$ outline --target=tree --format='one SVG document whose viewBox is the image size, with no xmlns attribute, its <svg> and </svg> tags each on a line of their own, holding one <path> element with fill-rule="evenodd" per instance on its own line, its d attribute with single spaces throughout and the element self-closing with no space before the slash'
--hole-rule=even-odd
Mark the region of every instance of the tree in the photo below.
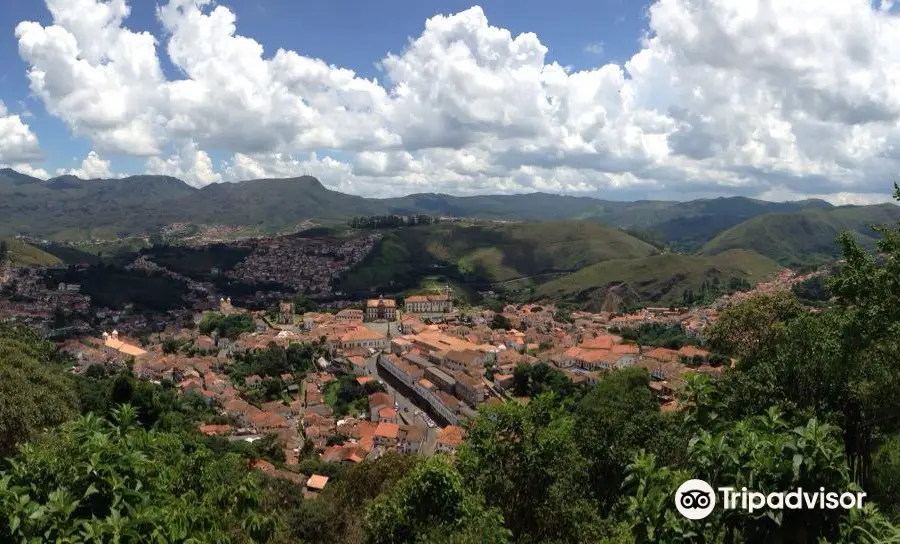
<svg viewBox="0 0 900 544">
<path fill-rule="evenodd" d="M 690 442 L 688 463 L 682 471 L 660 466 L 653 454 L 640 454 L 631 465 L 626 483 L 628 515 L 636 542 L 660 542 L 681 541 L 690 534 L 694 542 L 834 542 L 854 535 L 855 541 L 872 542 L 887 534 L 896 535 L 896 531 L 871 507 L 848 516 L 844 511 L 823 509 L 771 510 L 767 508 L 752 513 L 739 509 L 726 510 L 718 508 L 702 521 L 689 521 L 676 512 L 671 492 L 689 478 L 703 479 L 715 487 L 745 488 L 763 493 L 801 488 L 810 490 L 860 491 L 853 482 L 843 449 L 840 429 L 812 418 L 801 425 L 792 425 L 774 408 L 765 414 L 725 425 L 721 431 L 700 431 Z M 862 527 L 870 531 L 870 538 L 862 538 Z"/>
<path fill-rule="evenodd" d="M 17 444 L 35 437 L 42 430 L 58 425 L 77 414 L 78 400 L 73 386 L 58 364 L 53 361 L 57 357 L 55 345 L 41 339 L 31 330 L 20 327 L 10 327 L 0 326 L 0 455 L 10 453 Z"/>
<path fill-rule="evenodd" d="M 387 493 L 376 498 L 368 507 L 366 515 L 369 539 L 374 544 L 420 542 L 506 542 L 508 533 L 497 510 L 485 506 L 477 495 L 467 490 L 462 478 L 446 457 L 438 455 L 430 458 L 417 466 Z"/>
<path fill-rule="evenodd" d="M 715 351 L 742 359 L 751 359 L 770 355 L 783 332 L 787 322 L 801 315 L 804 311 L 797 301 L 790 293 L 779 292 L 770 294 L 760 294 L 733 304 L 723 311 L 719 318 L 705 333 L 707 343 Z"/>
<path fill-rule="evenodd" d="M 580 391 L 564 373 L 544 363 L 538 363 L 534 365 L 522 363 L 515 368 L 513 376 L 513 388 L 515 396 L 536 396 L 546 392 L 554 392 L 561 401 L 575 400 Z"/>
<path fill-rule="evenodd" d="M 35 541 L 78 542 L 82 541 L 183 542 L 194 539 L 205 542 L 228 541 L 235 535 L 242 535 L 244 540 L 264 541 L 271 535 L 275 520 L 258 510 L 261 475 L 249 472 L 237 455 L 214 456 L 209 450 L 178 435 L 148 431 L 134 425 L 136 414 L 133 408 L 124 406 L 115 411 L 109 420 L 90 415 L 80 417 L 24 448 L 7 471 L 0 473 L 0 513 L 7 523 L 0 524 L 0 540 L 6 542 Z"/>
<path fill-rule="evenodd" d="M 581 450 L 589 463 L 590 486 L 596 498 L 608 509 L 619 499 L 619 491 L 626 475 L 627 466 L 639 451 L 648 450 L 669 462 L 680 461 L 687 446 L 686 438 L 679 436 L 677 423 L 659 411 L 659 403 L 649 386 L 650 377 L 647 371 L 641 368 L 629 368 L 615 371 L 604 377 L 578 404 L 575 414 L 575 432 Z"/>
<path fill-rule="evenodd" d="M 493 318 L 490 324 L 490 328 L 497 330 L 509 330 L 512 328 L 509 319 L 501 313 L 496 313 Z"/>
<path fill-rule="evenodd" d="M 871 496 L 893 519 L 897 519 L 900 514 L 900 433 L 884 438 L 873 459 Z"/>
<path fill-rule="evenodd" d="M 180 344 L 177 340 L 173 338 L 169 338 L 163 343 L 162 348 L 164 354 L 172 354 L 177 353 L 180 349 Z"/>
<path fill-rule="evenodd" d="M 210 334 L 216 331 L 220 337 L 236 340 L 243 332 L 251 332 L 255 330 L 255 325 L 252 316 L 245 313 L 226 315 L 215 312 L 207 312 L 203 316 L 199 325 L 199 331 L 203 334 Z"/>
<path fill-rule="evenodd" d="M 598 512 L 590 499 L 587 487 L 589 471 L 587 462 L 580 452 L 573 433 L 574 421 L 550 393 L 536 398 L 526 405 L 508 403 L 484 408 L 468 429 L 467 438 L 458 454 L 458 467 L 468 487 L 483 494 L 488 505 L 502 510 L 506 526 L 517 542 L 579 542 L 595 540 Z"/>
<path fill-rule="evenodd" d="M 4 265 L 9 257 L 9 248 L 7 240 L 0 240 L 0 266 Z"/>
</svg>

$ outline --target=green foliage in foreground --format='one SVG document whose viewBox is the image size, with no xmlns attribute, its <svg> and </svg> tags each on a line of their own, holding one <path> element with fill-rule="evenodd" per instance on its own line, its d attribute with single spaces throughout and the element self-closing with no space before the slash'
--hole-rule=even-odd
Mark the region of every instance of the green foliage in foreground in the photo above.
<svg viewBox="0 0 900 544">
<path fill-rule="evenodd" d="M 235 455 L 215 456 L 205 447 L 185 442 L 183 436 L 149 431 L 135 426 L 136 414 L 132 407 L 124 406 L 116 411 L 112 421 L 89 415 L 81 417 L 23 449 L 0 476 L 0 513 L 8 523 L 0 525 L 0 541 L 83 542 L 237 542 L 266 541 L 273 528 L 272 519 L 254 511 L 260 500 L 259 476 L 248 471 L 245 464 Z"/>
<path fill-rule="evenodd" d="M 63 373 L 52 343 L 43 341 L 31 330 L 20 327 L 0 326 L 0 456 L 11 452 L 16 444 L 34 437 L 43 429 L 60 424 L 76 414 L 78 400 L 74 389 Z"/>
</svg>

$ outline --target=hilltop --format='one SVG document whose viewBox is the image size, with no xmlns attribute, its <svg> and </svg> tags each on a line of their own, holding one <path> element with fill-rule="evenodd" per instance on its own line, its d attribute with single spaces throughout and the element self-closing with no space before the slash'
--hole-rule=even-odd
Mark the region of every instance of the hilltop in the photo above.
<svg viewBox="0 0 900 544">
<path fill-rule="evenodd" d="M 566 302 L 580 306 L 599 310 L 605 306 L 650 304 L 665 305 L 697 301 L 753 284 L 777 272 L 781 267 L 774 261 L 755 252 L 746 250 L 732 250 L 708 257 L 673 254 L 656 255 L 640 258 L 611 260 L 595 264 L 543 284 L 536 289 L 535 298 Z"/>
<path fill-rule="evenodd" d="M 338 289 L 345 292 L 356 292 L 369 290 L 397 292 L 416 287 L 433 276 L 439 276 L 449 282 L 485 289 L 502 282 L 515 282 L 519 287 L 543 281 L 604 260 L 645 257 L 657 252 L 654 247 L 620 230 L 585 221 L 561 221 L 540 223 L 476 224 L 441 224 L 401 229 L 386 234 L 369 255 L 353 270 L 341 279 Z"/>
<path fill-rule="evenodd" d="M 873 249 L 878 236 L 871 226 L 892 224 L 900 220 L 900 207 L 890 204 L 869 206 L 848 206 L 829 209 L 809 209 L 794 213 L 768 214 L 755 217 L 721 233 L 704 245 L 699 252 L 703 255 L 713 255 L 736 248 L 753 250 L 787 266 L 822 263 L 838 257 L 840 250 L 834 239 L 840 232 L 851 231 L 864 248 Z"/>
</svg>

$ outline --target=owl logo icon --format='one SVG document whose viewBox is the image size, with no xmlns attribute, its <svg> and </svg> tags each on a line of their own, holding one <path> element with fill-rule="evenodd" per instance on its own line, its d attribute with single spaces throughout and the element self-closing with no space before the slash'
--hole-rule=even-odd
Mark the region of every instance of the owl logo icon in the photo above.
<svg viewBox="0 0 900 544">
<path fill-rule="evenodd" d="M 711 513 L 715 506 L 716 499 L 714 490 L 708 483 L 702 480 L 692 479 L 681 484 L 675 494 L 675 505 L 677 510 L 685 517 L 692 520 L 700 520 L 706 518 Z"/>
</svg>

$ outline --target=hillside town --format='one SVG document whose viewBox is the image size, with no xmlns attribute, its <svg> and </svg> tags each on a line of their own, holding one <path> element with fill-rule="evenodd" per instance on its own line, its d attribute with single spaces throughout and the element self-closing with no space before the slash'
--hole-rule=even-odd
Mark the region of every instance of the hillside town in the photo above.
<svg viewBox="0 0 900 544">
<path fill-rule="evenodd" d="M 190 307 L 153 317 L 128 305 L 118 309 L 97 307 L 77 283 L 48 284 L 41 269 L 17 268 L 5 271 L 0 308 L 1 320 L 29 325 L 56 339 L 75 362 L 71 372 L 84 373 L 94 365 L 131 371 L 137 379 L 172 385 L 181 395 L 197 395 L 220 412 L 223 422 L 203 422 L 197 426 L 202 434 L 251 443 L 271 436 L 281 446 L 288 468 L 313 454 L 326 463 L 355 464 L 393 451 L 414 454 L 454 453 L 465 438 L 466 423 L 486 404 L 527 401 L 527 387 L 521 386 L 528 369 L 541 366 L 564 375 L 573 386 L 593 385 L 609 370 L 631 367 L 646 368 L 662 411 L 678 410 L 675 394 L 689 371 L 717 375 L 730 361 L 690 344 L 673 349 L 626 340 L 624 332 L 656 324 L 698 339 L 726 306 L 753 294 L 785 290 L 817 273 L 800 275 L 787 270 L 746 292 L 727 295 L 704 307 L 649 307 L 635 313 L 564 311 L 552 304 L 507 304 L 499 311 L 457 304 L 449 287 L 395 298 L 383 296 L 300 312 L 291 299 L 281 300 L 274 311 L 245 308 L 218 294 L 213 285 L 165 269 L 146 256 L 139 256 L 127 268 L 162 275 L 187 286 Z M 251 254 L 227 274 L 249 283 L 277 283 L 309 295 L 327 293 L 334 279 L 367 254 L 380 235 L 368 235 L 338 242 L 303 238 L 255 239 Z M 300 481 L 312 495 L 328 483 L 324 475 L 296 475 L 261 460 L 259 469 Z M 305 363 L 259 364 L 269 354 L 302 352 Z M 222 321 L 243 323 L 237 334 L 208 324 Z"/>
<path fill-rule="evenodd" d="M 380 238 L 380 234 L 371 234 L 342 240 L 293 236 L 281 237 L 269 237 L 256 239 L 251 243 L 252 253 L 233 270 L 226 273 L 230 276 L 248 283 L 272 283 L 287 286 L 301 293 L 312 295 L 323 295 L 331 293 L 333 280 L 356 264 L 369 253 Z"/>
</svg>

